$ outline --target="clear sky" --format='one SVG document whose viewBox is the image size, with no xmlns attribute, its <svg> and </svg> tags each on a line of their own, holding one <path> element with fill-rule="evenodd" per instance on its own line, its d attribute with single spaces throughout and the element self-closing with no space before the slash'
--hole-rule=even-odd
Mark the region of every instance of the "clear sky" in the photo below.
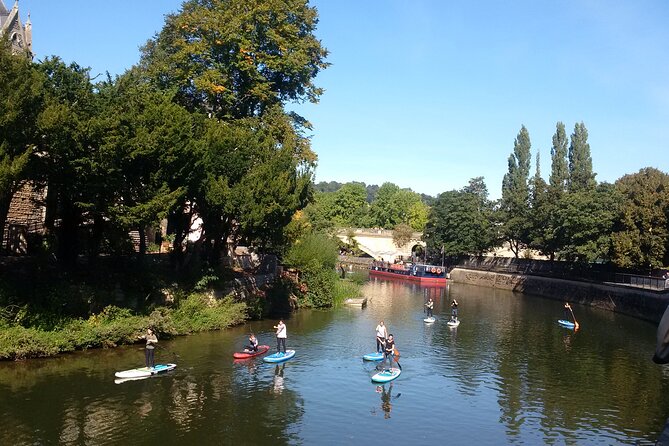
<svg viewBox="0 0 669 446">
<path fill-rule="evenodd" d="M 669 4 L 664 0 L 492 0 L 470 1 L 428 0 L 311 0 L 321 19 L 316 33 L 330 52 L 330 67 L 319 75 L 316 83 L 326 90 L 319 104 L 295 107 L 313 124 L 312 146 L 319 156 L 316 181 L 359 181 L 379 185 L 387 181 L 431 195 L 465 186 L 470 178 L 484 176 L 492 198 L 498 198 L 515 137 L 523 124 L 531 136 L 533 157 L 540 152 L 542 176 L 549 178 L 551 138 L 557 121 L 563 121 L 570 135 L 576 122 L 586 123 L 596 179 L 610 182 L 644 167 L 655 167 L 669 173 Z M 107 71 L 117 75 L 138 61 L 139 47 L 162 27 L 164 13 L 178 11 L 181 0 L 136 0 L 131 2 L 20 0 L 22 21 L 31 13 L 34 47 L 38 60 L 53 54 L 92 68 L 93 75 Z M 14 0 L 4 0 L 9 8 Z"/>
</svg>

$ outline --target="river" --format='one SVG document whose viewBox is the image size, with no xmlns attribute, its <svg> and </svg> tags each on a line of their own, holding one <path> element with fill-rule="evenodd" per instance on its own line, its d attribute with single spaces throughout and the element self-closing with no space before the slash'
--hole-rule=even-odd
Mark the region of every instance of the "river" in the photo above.
<svg viewBox="0 0 669 446">
<path fill-rule="evenodd" d="M 555 321 L 562 316 L 562 303 L 500 290 L 455 284 L 442 288 L 422 288 L 397 282 L 371 280 L 363 289 L 370 302 L 365 309 L 347 307 L 331 311 L 301 311 L 287 319 L 288 347 L 298 351 L 293 359 L 277 367 L 257 359 L 233 363 L 232 353 L 242 347 L 250 330 L 256 333 L 261 343 L 275 347 L 271 320 L 254 322 L 228 330 L 194 335 L 160 343 L 157 360 L 179 364 L 176 370 L 150 379 L 114 384 L 114 372 L 143 365 L 143 352 L 139 346 L 81 352 L 49 359 L 0 364 L 0 445 L 56 444 L 75 445 L 183 444 L 322 445 L 387 443 L 392 444 L 539 444 L 572 445 L 653 444 L 669 415 L 669 368 L 652 364 L 655 325 L 622 315 L 576 305 L 573 309 L 582 328 L 576 333 L 560 327 Z M 361 356 L 374 350 L 374 327 L 382 318 L 395 336 L 403 373 L 394 383 L 379 387 L 370 381 L 376 364 L 362 361 Z M 445 324 L 453 297 L 460 302 L 461 326 L 452 330 Z M 423 303 L 427 296 L 435 298 L 435 324 L 423 324 Z"/>
</svg>

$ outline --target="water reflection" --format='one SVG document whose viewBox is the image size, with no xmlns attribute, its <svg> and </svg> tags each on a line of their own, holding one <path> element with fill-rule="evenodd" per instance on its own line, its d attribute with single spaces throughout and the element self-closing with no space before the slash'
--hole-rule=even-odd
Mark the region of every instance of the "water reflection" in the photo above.
<svg viewBox="0 0 669 446">
<path fill-rule="evenodd" d="M 443 288 L 424 288 L 398 283 L 373 281 L 365 287 L 368 307 L 296 313 L 289 321 L 289 346 L 299 352 L 291 362 L 272 366 L 257 358 L 232 362 L 240 340 L 252 331 L 263 341 L 273 339 L 275 321 L 255 321 L 238 328 L 177 339 L 167 344 L 179 357 L 177 369 L 163 376 L 114 385 L 114 371 L 141 366 L 141 350 L 136 347 L 82 352 L 53 359 L 0 364 L 0 444 L 259 444 L 364 444 L 378 441 L 392 424 L 394 441 L 410 444 L 442 444 L 443 430 L 422 429 L 426 424 L 443 426 L 449 414 L 457 414 L 457 422 L 447 426 L 451 444 L 586 444 L 653 443 L 669 414 L 669 368 L 658 367 L 650 361 L 654 347 L 654 325 L 595 309 L 577 308 L 582 329 L 577 333 L 558 327 L 562 303 L 498 290 L 455 285 Z M 374 328 L 382 318 L 397 340 L 404 372 L 396 381 L 377 387 L 369 383 L 377 363 L 362 362 L 361 357 L 375 348 Z M 458 299 L 463 323 L 455 329 L 447 326 L 451 299 Z M 423 302 L 430 296 L 435 302 L 435 324 L 423 324 Z"/>
<path fill-rule="evenodd" d="M 384 414 L 384 418 L 387 419 L 391 418 L 391 414 L 392 410 L 393 400 L 398 398 L 402 394 L 393 395 L 393 383 L 389 383 L 386 390 L 386 384 L 382 385 L 376 386 L 376 393 L 380 394 L 381 400 L 381 409 Z M 375 409 L 371 411 L 373 415 L 376 415 L 376 411 Z"/>
<path fill-rule="evenodd" d="M 274 375 L 272 386 L 270 392 L 275 394 L 279 394 L 283 393 L 284 387 L 284 373 L 285 363 L 281 365 L 276 365 Z"/>
</svg>

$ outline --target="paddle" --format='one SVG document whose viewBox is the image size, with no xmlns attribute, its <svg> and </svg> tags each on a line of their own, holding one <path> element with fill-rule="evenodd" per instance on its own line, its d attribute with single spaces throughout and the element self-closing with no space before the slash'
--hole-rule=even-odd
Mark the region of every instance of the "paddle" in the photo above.
<svg viewBox="0 0 669 446">
<path fill-rule="evenodd" d="M 393 355 L 393 359 L 397 364 L 399 369 L 402 370 L 402 368 L 399 362 L 400 354 L 400 353 L 395 347 Z"/>
<path fill-rule="evenodd" d="M 571 313 L 573 320 L 574 320 L 575 330 L 578 330 L 579 326 L 578 322 L 576 320 L 572 309 L 570 305 L 569 307 L 568 307 Z"/>
</svg>

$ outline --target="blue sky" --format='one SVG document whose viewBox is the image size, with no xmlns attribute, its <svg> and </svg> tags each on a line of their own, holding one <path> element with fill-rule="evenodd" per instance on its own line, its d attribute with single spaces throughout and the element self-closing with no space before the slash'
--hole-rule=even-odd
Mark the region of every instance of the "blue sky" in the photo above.
<svg viewBox="0 0 669 446">
<path fill-rule="evenodd" d="M 379 185 L 387 181 L 431 195 L 465 186 L 470 178 L 483 175 L 492 198 L 498 198 L 514 140 L 522 124 L 529 129 L 534 157 L 539 151 L 543 177 L 547 179 L 550 169 L 550 147 L 557 120 L 564 122 L 570 135 L 576 122 L 584 121 L 588 131 L 596 180 L 610 182 L 644 167 L 655 167 L 669 173 L 669 18 L 669 3 L 665 0 L 533 0 L 460 2 L 443 0 L 314 0 L 320 19 L 317 35 L 329 50 L 331 66 L 317 77 L 317 84 L 326 90 L 319 103 L 293 106 L 313 124 L 312 146 L 319 156 L 316 181 L 360 181 Z M 20 0 L 22 21 L 31 13 L 34 47 L 38 59 L 53 54 L 92 68 L 93 75 L 107 71 L 117 75 L 139 60 L 138 47 L 161 28 L 164 14 L 178 10 L 181 0 L 144 0 L 131 2 Z M 13 0 L 3 0 L 9 8 Z"/>
</svg>

